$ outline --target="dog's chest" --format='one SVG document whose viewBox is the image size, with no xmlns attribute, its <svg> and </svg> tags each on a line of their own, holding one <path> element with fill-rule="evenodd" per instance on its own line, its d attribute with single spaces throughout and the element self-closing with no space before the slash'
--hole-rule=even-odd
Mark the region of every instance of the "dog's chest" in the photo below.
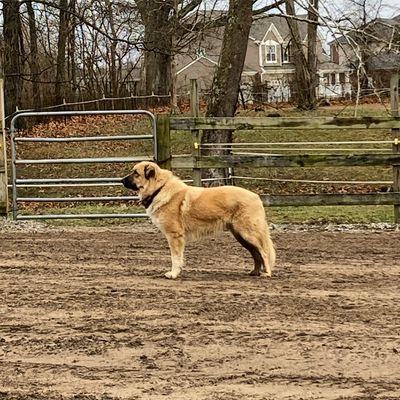
<svg viewBox="0 0 400 400">
<path fill-rule="evenodd" d="M 162 230 L 162 227 L 159 218 L 153 213 L 152 213 L 150 209 L 147 209 L 146 212 L 147 214 L 150 218 L 152 222 L 158 229 Z"/>
</svg>

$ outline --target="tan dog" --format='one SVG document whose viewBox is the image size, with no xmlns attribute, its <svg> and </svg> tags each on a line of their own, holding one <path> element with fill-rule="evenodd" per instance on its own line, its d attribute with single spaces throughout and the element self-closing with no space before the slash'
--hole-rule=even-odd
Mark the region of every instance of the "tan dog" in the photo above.
<svg viewBox="0 0 400 400">
<path fill-rule="evenodd" d="M 231 186 L 225 186 L 209 188 L 192 187 L 187 185 L 169 171 L 160 168 L 157 164 L 150 162 L 141 162 L 136 164 L 131 174 L 122 179 L 124 186 L 133 190 L 138 190 L 140 199 L 152 221 L 164 234 L 168 241 L 171 253 L 172 267 L 164 276 L 174 279 L 180 275 L 183 266 L 185 244 L 189 240 L 216 233 L 225 229 L 229 229 L 242 246 L 250 252 L 254 260 L 254 268 L 250 275 L 260 276 L 263 271 L 269 277 L 275 262 L 275 251 L 269 235 L 269 231 L 265 216 L 263 205 L 258 195 L 242 188 Z"/>
</svg>

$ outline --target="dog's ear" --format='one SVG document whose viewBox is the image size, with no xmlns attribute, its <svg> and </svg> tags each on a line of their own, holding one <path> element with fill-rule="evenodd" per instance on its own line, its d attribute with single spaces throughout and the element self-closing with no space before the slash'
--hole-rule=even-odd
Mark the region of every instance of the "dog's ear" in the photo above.
<svg viewBox="0 0 400 400">
<path fill-rule="evenodd" d="M 147 165 L 144 170 L 144 174 L 146 179 L 148 180 L 155 177 L 155 168 L 152 166 Z"/>
</svg>

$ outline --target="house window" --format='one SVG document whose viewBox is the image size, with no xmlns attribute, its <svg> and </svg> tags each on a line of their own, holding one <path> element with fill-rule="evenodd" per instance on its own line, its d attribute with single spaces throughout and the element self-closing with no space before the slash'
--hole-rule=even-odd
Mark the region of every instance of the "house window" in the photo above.
<svg viewBox="0 0 400 400">
<path fill-rule="evenodd" d="M 276 54 L 276 45 L 266 45 L 266 62 L 276 62 L 277 59 Z"/>
<path fill-rule="evenodd" d="M 204 48 L 200 47 L 196 49 L 196 56 L 199 57 L 205 57 L 206 55 L 206 50 Z"/>
</svg>

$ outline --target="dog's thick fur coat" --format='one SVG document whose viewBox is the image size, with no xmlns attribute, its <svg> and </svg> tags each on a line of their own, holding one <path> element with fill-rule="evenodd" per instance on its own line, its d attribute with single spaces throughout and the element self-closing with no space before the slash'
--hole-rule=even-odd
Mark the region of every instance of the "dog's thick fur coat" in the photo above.
<svg viewBox="0 0 400 400">
<path fill-rule="evenodd" d="M 254 268 L 250 274 L 258 276 L 263 272 L 269 277 L 275 262 L 275 252 L 266 221 L 263 205 L 258 195 L 245 189 L 232 186 L 226 186 L 207 188 L 192 187 L 187 185 L 169 171 L 160 168 L 157 164 L 149 162 L 142 162 L 135 165 L 133 172 L 122 180 L 125 187 L 134 190 L 138 190 L 140 199 L 152 221 L 163 233 L 167 238 L 171 252 L 172 268 L 164 275 L 168 278 L 176 278 L 180 275 L 184 261 L 184 249 L 187 241 L 216 233 L 225 229 L 229 229 L 242 246 L 250 252 L 254 260 Z"/>
</svg>

